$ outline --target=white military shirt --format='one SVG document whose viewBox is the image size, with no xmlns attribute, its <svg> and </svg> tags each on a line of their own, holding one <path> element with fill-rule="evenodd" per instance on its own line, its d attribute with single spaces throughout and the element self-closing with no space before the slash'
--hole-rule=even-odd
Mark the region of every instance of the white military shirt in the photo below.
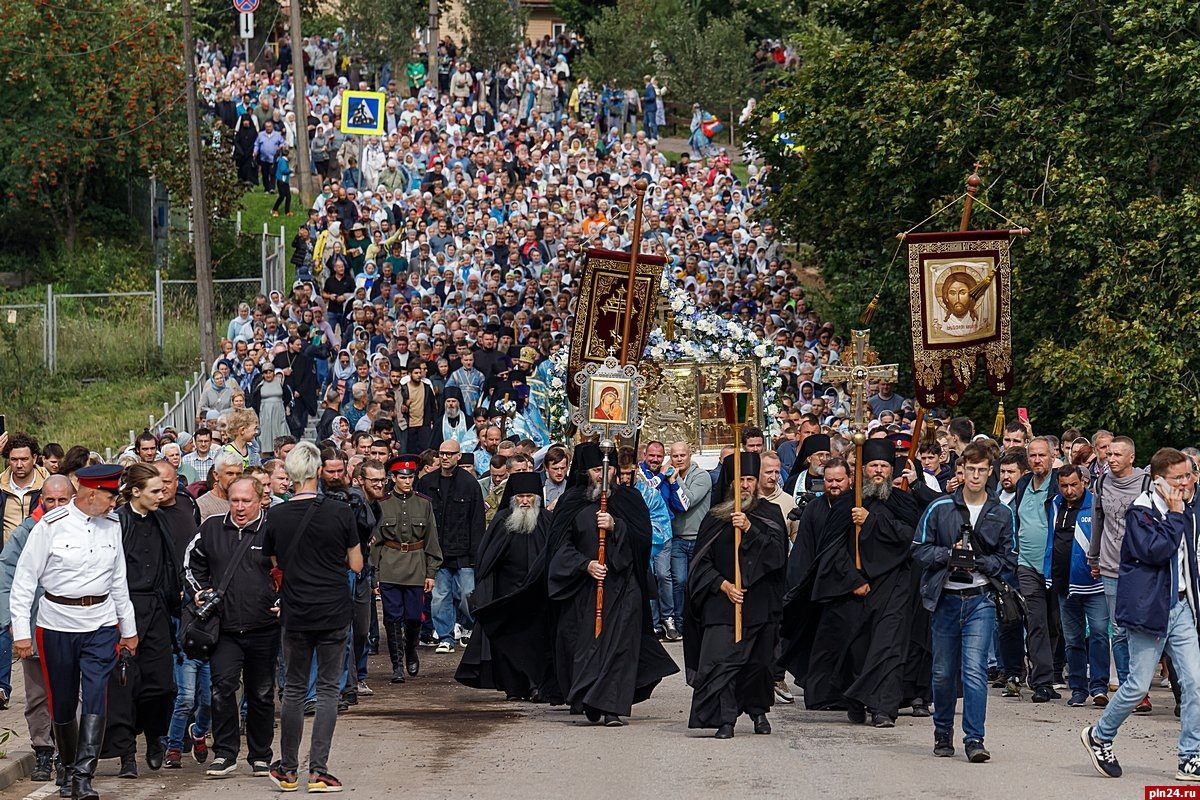
<svg viewBox="0 0 1200 800">
<path fill-rule="evenodd" d="M 14 640 L 31 639 L 30 612 L 38 584 L 48 593 L 69 598 L 109 595 L 103 603 L 85 607 L 60 604 L 44 598 L 39 607 L 38 623 L 41 628 L 63 632 L 88 632 L 116 624 L 123 638 L 137 634 L 133 607 L 129 596 L 120 524 L 115 513 L 92 517 L 81 511 L 73 501 L 50 511 L 34 526 L 17 564 L 10 595 Z"/>
</svg>

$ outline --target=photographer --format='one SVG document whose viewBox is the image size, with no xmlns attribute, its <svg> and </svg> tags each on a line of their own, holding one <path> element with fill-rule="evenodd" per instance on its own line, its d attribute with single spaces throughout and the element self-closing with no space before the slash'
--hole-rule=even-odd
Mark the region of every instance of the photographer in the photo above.
<svg viewBox="0 0 1200 800">
<path fill-rule="evenodd" d="M 957 698 L 958 675 L 953 674 L 958 664 L 962 667 L 964 747 L 969 761 L 979 763 L 991 758 L 984 744 L 987 689 L 987 646 L 997 621 L 988 578 L 998 578 L 1015 567 L 1015 525 L 1012 511 L 986 491 L 993 462 L 985 446 L 974 442 L 965 447 L 959 459 L 965 477 L 962 488 L 928 506 L 918 525 L 912 547 L 913 558 L 923 571 L 921 586 L 923 606 L 932 614 L 933 689 L 935 736 L 934 756 L 953 757 L 952 735 Z"/>
<path fill-rule="evenodd" d="M 206 519 L 184 556 L 187 592 L 202 610 L 205 604 L 215 604 L 211 612 L 220 615 L 220 636 L 210 659 L 212 678 L 212 714 L 215 758 L 205 773 L 220 778 L 235 771 L 240 747 L 238 687 L 244 682 L 247 708 L 246 737 L 252 774 L 265 777 L 270 772 L 274 723 L 274 668 L 280 643 L 277 596 L 271 577 L 271 559 L 264 555 L 265 526 L 261 511 L 263 488 L 254 478 L 245 477 L 235 480 L 228 489 L 230 510 L 226 515 Z M 253 537 L 248 547 L 242 548 L 243 537 Z M 214 589 L 227 580 L 225 590 L 218 594 Z"/>
</svg>

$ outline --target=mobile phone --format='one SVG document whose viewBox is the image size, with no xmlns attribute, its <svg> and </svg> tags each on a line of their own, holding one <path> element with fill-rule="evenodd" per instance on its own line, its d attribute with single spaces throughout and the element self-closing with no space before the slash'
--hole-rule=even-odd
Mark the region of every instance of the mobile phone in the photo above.
<svg viewBox="0 0 1200 800">
<path fill-rule="evenodd" d="M 1164 479 L 1160 476 L 1154 479 L 1154 484 L 1162 497 L 1166 498 L 1170 490 L 1170 488 Z"/>
<path fill-rule="evenodd" d="M 1019 422 L 1026 424 L 1029 422 L 1029 416 L 1027 408 L 1023 407 L 1019 407 L 1017 410 L 1017 418 Z"/>
<path fill-rule="evenodd" d="M 0 435 L 6 434 L 6 415 L 0 413 Z"/>
</svg>

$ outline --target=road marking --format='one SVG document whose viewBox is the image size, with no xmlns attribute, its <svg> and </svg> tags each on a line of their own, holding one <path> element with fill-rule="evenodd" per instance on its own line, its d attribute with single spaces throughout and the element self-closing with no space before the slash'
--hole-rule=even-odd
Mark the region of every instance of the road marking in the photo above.
<svg viewBox="0 0 1200 800">
<path fill-rule="evenodd" d="M 56 793 L 59 787 L 52 782 L 40 786 L 27 795 L 25 800 L 36 800 L 39 798 L 44 798 Z"/>
</svg>

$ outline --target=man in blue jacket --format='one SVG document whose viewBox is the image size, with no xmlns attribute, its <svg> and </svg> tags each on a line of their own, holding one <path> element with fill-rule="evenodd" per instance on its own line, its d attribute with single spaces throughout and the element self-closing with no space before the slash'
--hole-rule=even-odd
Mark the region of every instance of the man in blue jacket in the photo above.
<svg viewBox="0 0 1200 800">
<path fill-rule="evenodd" d="M 1058 472 L 1059 493 L 1052 502 L 1049 520 L 1052 536 L 1048 539 L 1045 557 L 1045 573 L 1050 592 L 1059 604 L 1068 668 L 1071 696 L 1067 704 L 1071 706 L 1085 706 L 1090 698 L 1094 705 L 1102 707 L 1108 704 L 1109 648 L 1107 633 L 1109 621 L 1103 583 L 1092 575 L 1088 560 L 1092 532 L 1093 496 L 1087 489 L 1083 470 L 1075 465 L 1064 465 Z"/>
<path fill-rule="evenodd" d="M 1196 475 L 1188 457 L 1175 448 L 1162 448 L 1151 458 L 1150 473 L 1155 484 L 1126 510 L 1126 534 L 1122 544 L 1114 621 L 1127 629 L 1130 655 L 1130 672 L 1095 725 L 1084 728 L 1080 736 L 1097 771 L 1105 777 L 1120 777 L 1123 772 L 1111 748 L 1118 729 L 1148 691 L 1164 649 L 1172 659 L 1179 678 L 1181 697 L 1181 731 L 1178 743 L 1179 762 L 1176 781 L 1200 781 L 1200 648 L 1197 638 L 1196 613 L 1200 595 L 1200 571 L 1197 566 L 1197 536 Z"/>
<path fill-rule="evenodd" d="M 964 485 L 952 495 L 940 498 L 927 508 L 916 529 L 912 550 L 913 559 L 922 569 L 920 586 L 923 606 L 932 614 L 934 754 L 939 757 L 954 756 L 952 740 L 960 670 L 963 690 L 963 716 L 964 747 L 969 761 L 979 763 L 991 758 L 984 744 L 987 692 L 987 649 L 997 620 L 988 578 L 999 578 L 1014 568 L 1015 530 L 1013 512 L 986 490 L 992 467 L 988 450 L 978 443 L 971 443 L 964 450 L 958 461 L 963 467 Z M 974 565 L 968 569 L 950 569 L 951 552 L 965 550 L 964 538 L 969 538 Z"/>
</svg>

